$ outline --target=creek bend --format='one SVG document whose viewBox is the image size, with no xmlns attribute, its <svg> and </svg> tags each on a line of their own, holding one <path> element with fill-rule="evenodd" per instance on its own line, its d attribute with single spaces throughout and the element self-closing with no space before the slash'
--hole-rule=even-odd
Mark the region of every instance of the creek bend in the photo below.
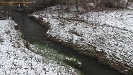
<svg viewBox="0 0 133 75">
<path fill-rule="evenodd" d="M 20 29 L 20 30 L 25 37 L 26 37 L 28 41 L 32 43 L 36 42 L 44 45 L 47 45 L 52 48 L 56 50 L 60 53 L 70 57 L 74 57 L 73 56 L 75 57 L 82 62 L 82 68 L 80 69 L 81 73 L 82 71 L 84 75 L 123 75 L 121 74 L 120 74 L 116 71 L 104 65 L 100 64 L 97 60 L 98 59 L 94 59 L 80 54 L 78 54 L 78 52 L 70 48 L 66 47 L 63 45 L 59 44 L 59 43 L 47 40 L 46 41 L 44 36 L 46 32 L 46 29 L 44 28 L 35 21 L 29 18 L 27 14 L 18 12 L 15 12 L 12 14 L 14 18 L 14 20 L 18 25 Z"/>
</svg>

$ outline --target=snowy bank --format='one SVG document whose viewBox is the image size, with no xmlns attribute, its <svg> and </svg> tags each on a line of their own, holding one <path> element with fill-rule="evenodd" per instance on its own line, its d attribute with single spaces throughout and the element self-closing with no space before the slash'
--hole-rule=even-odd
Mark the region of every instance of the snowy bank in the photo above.
<svg viewBox="0 0 133 75">
<path fill-rule="evenodd" d="M 85 13 L 75 12 L 71 10 L 71 11 L 66 13 L 66 11 L 64 10 L 60 10 L 58 6 L 53 6 L 55 7 L 49 7 L 47 10 L 35 12 L 33 14 L 29 15 L 34 18 L 40 22 L 43 25 L 48 28 L 48 30 L 46 34 L 49 39 L 59 42 L 73 48 L 83 54 L 98 58 L 99 62 L 109 65 L 113 68 L 118 70 L 120 72 L 126 74 L 131 73 L 131 69 L 133 68 L 133 45 L 132 47 L 133 41 L 133 10 L 126 9 L 118 10 L 98 11 L 100 12 L 93 11 Z"/>
<path fill-rule="evenodd" d="M 26 41 L 21 38 L 21 35 L 19 31 L 15 30 L 14 26 L 16 26 L 16 24 L 11 20 L 0 20 L 0 53 L 0 75 L 80 75 L 79 71 L 78 71 L 74 68 L 71 67 L 67 65 L 62 62 L 59 62 L 56 60 L 53 59 L 57 59 L 55 54 L 49 49 L 47 48 L 43 48 L 40 50 L 35 45 L 29 44 L 29 46 L 28 50 L 24 44 L 24 41 Z M 36 54 L 36 52 L 40 52 L 38 51 L 43 51 L 43 53 Z M 64 57 L 58 54 L 58 56 L 61 56 L 62 58 Z M 44 54 L 45 52 L 45 56 Z"/>
</svg>

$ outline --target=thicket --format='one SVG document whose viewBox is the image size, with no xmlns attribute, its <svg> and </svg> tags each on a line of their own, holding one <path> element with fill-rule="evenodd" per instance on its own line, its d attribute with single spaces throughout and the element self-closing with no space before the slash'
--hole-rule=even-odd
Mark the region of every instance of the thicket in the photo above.
<svg viewBox="0 0 133 75">
<path fill-rule="evenodd" d="M 94 9 L 98 10 L 99 8 L 99 10 L 111 8 L 118 8 L 116 9 L 121 8 L 126 8 L 128 4 L 128 2 L 133 2 L 133 0 L 56 0 L 57 4 L 60 4 L 62 7 L 62 5 L 75 6 L 78 12 L 79 8 L 80 7 L 81 7 L 87 10 L 91 10 Z"/>
</svg>

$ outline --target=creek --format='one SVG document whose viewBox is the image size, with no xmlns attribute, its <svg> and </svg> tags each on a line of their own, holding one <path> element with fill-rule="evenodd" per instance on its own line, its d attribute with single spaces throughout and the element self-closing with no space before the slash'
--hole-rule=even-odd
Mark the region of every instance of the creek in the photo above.
<svg viewBox="0 0 133 75">
<path fill-rule="evenodd" d="M 27 14 L 20 12 L 22 13 L 18 12 L 16 12 L 12 14 L 14 18 L 14 20 L 18 25 L 20 29 L 20 30 L 22 33 L 27 39 L 30 43 L 32 43 L 36 42 L 43 45 L 47 45 L 47 46 L 52 48 L 60 53 L 66 56 L 73 57 L 75 57 L 82 62 L 82 68 L 78 69 L 85 75 L 123 75 L 121 74 L 120 74 L 116 71 L 104 65 L 100 64 L 97 60 L 98 59 L 90 58 L 90 57 L 79 54 L 78 52 L 70 48 L 66 47 L 63 45 L 59 44 L 59 43 L 47 40 L 45 38 L 44 34 L 46 33 L 46 29 L 44 28 L 35 21 L 29 18 Z"/>
</svg>

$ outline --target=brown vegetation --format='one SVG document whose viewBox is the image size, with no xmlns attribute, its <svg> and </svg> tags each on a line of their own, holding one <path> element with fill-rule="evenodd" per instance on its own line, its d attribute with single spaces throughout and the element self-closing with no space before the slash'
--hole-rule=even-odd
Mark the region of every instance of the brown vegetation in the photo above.
<svg viewBox="0 0 133 75">
<path fill-rule="evenodd" d="M 128 4 L 127 1 L 131 1 L 129 2 L 133 1 L 133 0 L 57 0 L 57 3 L 61 5 L 64 5 L 65 4 L 69 6 L 72 5 L 74 5 L 77 10 L 78 11 L 79 11 L 79 7 L 81 7 L 87 10 L 92 9 L 99 9 L 112 8 L 123 8 L 124 6 L 124 9 L 127 5 Z"/>
</svg>

